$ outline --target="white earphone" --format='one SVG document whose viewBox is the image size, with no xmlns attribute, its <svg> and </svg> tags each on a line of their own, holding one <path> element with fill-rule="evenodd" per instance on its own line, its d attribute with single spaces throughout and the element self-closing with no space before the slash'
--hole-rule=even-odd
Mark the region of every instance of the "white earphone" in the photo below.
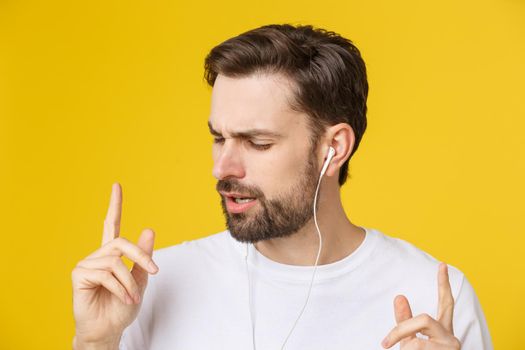
<svg viewBox="0 0 525 350">
<path fill-rule="evenodd" d="M 319 237 L 319 247 L 318 252 L 310 285 L 306 300 L 304 305 L 289 333 L 281 347 L 281 350 L 283 350 L 285 345 L 290 337 L 305 309 L 309 300 L 310 295 L 317 268 L 318 263 L 322 248 L 322 238 L 320 230 L 317 221 L 316 215 L 316 211 L 317 197 L 321 180 L 331 160 L 335 154 L 335 149 L 330 146 L 328 152 L 327 157 L 323 165 L 319 178 L 314 198 L 313 209 L 314 217 L 314 221 Z M 251 285 L 249 273 L 248 262 L 248 244 L 246 244 L 246 253 L 245 257 L 246 267 L 248 282 L 248 298 L 249 306 L 250 318 L 252 329 L 252 340 L 253 350 L 256 350 L 255 341 L 255 329 L 253 321 L 251 301 Z"/>
<path fill-rule="evenodd" d="M 329 149 L 327 156 L 327 158 L 325 162 L 321 171 L 320 176 L 323 176 L 331 160 L 335 154 L 335 150 L 334 148 L 330 146 Z"/>
</svg>

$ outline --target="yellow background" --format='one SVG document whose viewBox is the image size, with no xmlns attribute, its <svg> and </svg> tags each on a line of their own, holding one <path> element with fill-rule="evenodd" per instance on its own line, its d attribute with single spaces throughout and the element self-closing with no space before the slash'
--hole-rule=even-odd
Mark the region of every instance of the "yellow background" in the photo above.
<svg viewBox="0 0 525 350">
<path fill-rule="evenodd" d="M 145 226 L 157 231 L 156 248 L 163 247 L 218 232 L 225 226 L 212 174 L 211 141 L 206 124 L 209 111 L 210 92 L 203 80 L 203 58 L 214 45 L 243 31 L 268 23 L 308 23 L 331 29 L 353 40 L 362 52 L 369 71 L 369 127 L 351 165 L 351 179 L 342 189 L 346 211 L 354 222 L 409 241 L 438 258 L 461 269 L 473 284 L 484 309 L 496 349 L 519 349 L 522 342 L 525 286 L 524 162 L 525 2 L 519 0 L 419 1 L 229 1 L 0 1 L 0 205 L 2 244 L 0 259 L 0 349 L 68 349 L 74 332 L 71 304 L 70 272 L 76 263 L 98 247 L 112 182 L 120 181 L 124 192 L 122 234 L 134 241 Z"/>
</svg>

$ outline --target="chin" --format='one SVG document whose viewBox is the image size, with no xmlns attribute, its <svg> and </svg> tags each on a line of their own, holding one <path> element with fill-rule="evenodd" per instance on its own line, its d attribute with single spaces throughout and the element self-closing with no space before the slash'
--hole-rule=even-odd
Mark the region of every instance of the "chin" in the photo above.
<svg viewBox="0 0 525 350">
<path fill-rule="evenodd" d="M 230 228 L 229 230 L 230 234 L 233 238 L 239 242 L 244 243 L 250 243 L 254 244 L 262 240 L 264 240 L 259 238 L 250 236 L 249 234 L 247 235 L 233 231 Z"/>
</svg>

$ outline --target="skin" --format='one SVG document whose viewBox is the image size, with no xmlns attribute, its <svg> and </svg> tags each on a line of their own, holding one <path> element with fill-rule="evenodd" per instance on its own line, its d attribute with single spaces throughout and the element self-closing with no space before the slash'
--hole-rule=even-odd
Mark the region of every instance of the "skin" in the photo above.
<svg viewBox="0 0 525 350">
<path fill-rule="evenodd" d="M 291 92 L 289 80 L 279 75 L 254 75 L 242 78 L 231 78 L 219 75 L 214 86 L 209 124 L 224 138 L 224 142 L 213 146 L 213 174 L 218 181 L 234 180 L 238 186 L 257 189 L 263 192 L 266 198 L 276 198 L 299 179 L 309 156 L 309 131 L 305 114 L 290 109 Z M 72 273 L 74 314 L 76 325 L 76 333 L 73 343 L 73 349 L 117 349 L 122 332 L 137 317 L 149 275 L 157 273 L 158 268 L 151 258 L 154 244 L 154 231 L 145 228 L 136 245 L 119 236 L 122 202 L 122 189 L 118 183 L 113 185 L 109 208 L 104 224 L 102 246 L 77 264 Z M 318 265 L 335 262 L 351 254 L 364 241 L 365 231 L 351 222 L 343 209 L 338 182 L 339 169 L 350 155 L 355 141 L 353 130 L 347 123 L 341 123 L 327 128 L 315 151 L 316 166 L 320 171 L 330 145 L 337 150 L 323 178 L 318 199 L 318 223 L 323 236 L 323 249 Z M 439 275 L 439 315 L 437 321 L 426 315 L 412 316 L 408 302 L 404 296 L 397 296 L 393 302 L 397 325 L 387 336 L 383 347 L 390 347 L 400 341 L 402 350 L 422 349 L 441 350 L 460 349 L 459 341 L 453 336 L 452 324 L 453 302 L 446 266 L 441 264 Z M 270 259 L 285 264 L 309 266 L 314 264 L 319 242 L 313 219 L 291 235 L 255 242 L 256 249 Z M 261 136 L 246 138 L 233 137 L 232 133 L 245 131 L 255 127 L 279 133 L 279 137 Z M 121 260 L 123 255 L 135 263 L 130 272 Z M 423 341 L 414 337 L 418 332 L 429 335 L 431 339 Z M 273 144 L 266 150 L 254 149 L 254 144 Z M 252 215 L 259 209 L 257 203 L 246 216 Z"/>
</svg>

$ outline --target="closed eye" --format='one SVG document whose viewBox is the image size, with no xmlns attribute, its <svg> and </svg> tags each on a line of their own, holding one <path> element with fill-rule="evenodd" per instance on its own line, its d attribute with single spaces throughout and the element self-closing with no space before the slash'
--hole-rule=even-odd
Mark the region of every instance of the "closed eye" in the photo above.
<svg viewBox="0 0 525 350">
<path fill-rule="evenodd" d="M 261 150 L 260 151 L 269 149 L 272 145 L 271 143 L 269 144 L 264 144 L 256 143 L 250 140 L 248 142 L 251 147 L 257 150 Z M 224 143 L 225 139 L 222 137 L 214 137 L 214 141 L 212 141 L 216 144 L 220 144 Z"/>
<path fill-rule="evenodd" d="M 272 145 L 273 144 L 261 144 L 255 143 L 251 141 L 249 141 L 250 145 L 254 148 L 258 150 L 265 150 L 269 149 Z"/>
</svg>

